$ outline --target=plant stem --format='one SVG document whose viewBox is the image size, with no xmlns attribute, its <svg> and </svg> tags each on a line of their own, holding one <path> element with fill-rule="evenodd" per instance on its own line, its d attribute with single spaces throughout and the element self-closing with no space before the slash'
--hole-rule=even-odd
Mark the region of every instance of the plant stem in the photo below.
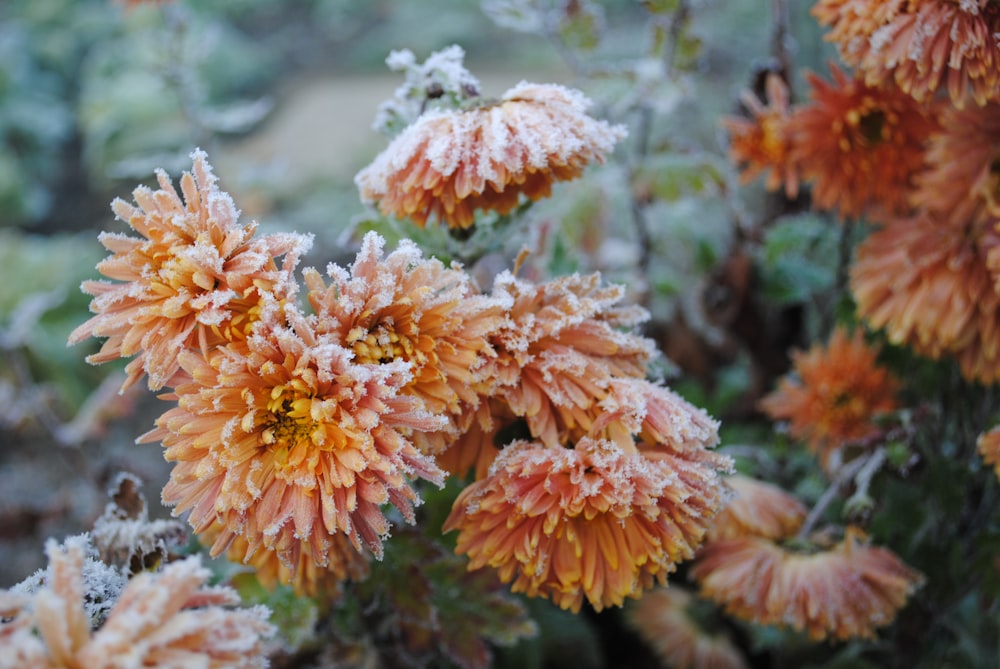
<svg viewBox="0 0 1000 669">
<path fill-rule="evenodd" d="M 875 458 L 876 453 L 883 451 L 879 450 L 866 457 L 860 457 L 845 464 L 828 487 L 813 506 L 796 537 L 799 540 L 806 540 L 829 506 L 836 498 L 842 487 L 857 476 L 869 461 Z"/>
</svg>

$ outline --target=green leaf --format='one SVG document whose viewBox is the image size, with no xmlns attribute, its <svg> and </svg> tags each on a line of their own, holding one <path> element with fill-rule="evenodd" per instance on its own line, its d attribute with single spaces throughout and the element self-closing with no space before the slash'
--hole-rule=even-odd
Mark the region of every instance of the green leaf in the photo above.
<svg viewBox="0 0 1000 669">
<path fill-rule="evenodd" d="M 594 50 L 599 44 L 604 22 L 603 13 L 600 7 L 586 0 L 571 0 L 565 3 L 562 16 L 559 25 L 559 34 L 565 44 L 570 47 L 582 50 Z"/>
<path fill-rule="evenodd" d="M 415 529 L 398 530 L 387 545 L 383 562 L 374 564 L 369 578 L 357 587 L 363 602 L 378 603 L 381 652 L 384 658 L 403 658 L 423 666 L 434 657 L 445 658 L 464 669 L 488 669 L 493 657 L 492 644 L 509 645 L 522 638 L 534 635 L 537 629 L 518 600 L 501 584 L 492 570 L 487 569 L 468 572 L 466 559 L 452 554 L 438 543 L 422 535 Z"/>
<path fill-rule="evenodd" d="M 680 0 L 643 0 L 642 3 L 643 7 L 649 12 L 655 14 L 667 14 L 676 12 L 680 5 Z"/>
<path fill-rule="evenodd" d="M 763 294 L 766 298 L 779 304 L 788 304 L 808 301 L 810 297 L 831 287 L 835 279 L 838 254 L 836 232 L 833 226 L 812 215 L 804 215 L 782 219 L 768 230 L 758 256 Z"/>
<path fill-rule="evenodd" d="M 716 157 L 702 153 L 661 153 L 649 157 L 638 168 L 633 176 L 632 185 L 633 194 L 641 200 L 653 198 L 666 202 L 675 202 L 688 195 L 707 196 L 721 192 L 725 185 L 725 168 Z"/>
</svg>

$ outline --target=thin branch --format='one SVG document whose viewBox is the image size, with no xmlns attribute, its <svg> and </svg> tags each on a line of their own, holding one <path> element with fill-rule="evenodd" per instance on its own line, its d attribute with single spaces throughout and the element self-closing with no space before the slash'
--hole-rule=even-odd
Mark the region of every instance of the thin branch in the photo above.
<svg viewBox="0 0 1000 669">
<path fill-rule="evenodd" d="M 771 5 L 772 22 L 771 47 L 772 53 L 781 71 L 789 90 L 790 99 L 794 99 L 792 88 L 794 83 L 792 55 L 789 46 L 790 37 L 789 24 L 789 12 L 787 0 L 772 0 Z"/>
<path fill-rule="evenodd" d="M 851 461 L 844 465 L 830 485 L 824 492 L 810 511 L 796 538 L 800 540 L 806 540 L 830 505 L 836 498 L 843 487 L 858 475 L 869 461 L 874 458 L 876 453 L 880 452 L 882 448 L 867 457 L 861 457 Z"/>
<path fill-rule="evenodd" d="M 673 77 L 676 73 L 677 49 L 685 25 L 690 17 L 690 3 L 686 0 L 681 0 L 678 5 L 677 9 L 671 17 L 670 23 L 668 29 L 668 34 L 670 38 L 665 50 L 664 57 L 665 70 L 668 77 Z"/>
</svg>

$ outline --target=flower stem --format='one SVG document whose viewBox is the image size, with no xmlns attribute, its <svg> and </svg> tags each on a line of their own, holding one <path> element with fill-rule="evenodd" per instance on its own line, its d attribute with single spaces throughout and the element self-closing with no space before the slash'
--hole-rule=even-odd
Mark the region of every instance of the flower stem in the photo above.
<svg viewBox="0 0 1000 669">
<path fill-rule="evenodd" d="M 860 477 L 861 473 L 872 460 L 879 460 L 868 477 L 870 479 L 885 460 L 884 449 L 881 448 L 866 457 L 860 457 L 845 464 L 840 470 L 829 486 L 820 497 L 810 511 L 796 537 L 797 540 L 806 540 L 830 505 L 836 498 L 843 486 L 856 477 Z"/>
</svg>

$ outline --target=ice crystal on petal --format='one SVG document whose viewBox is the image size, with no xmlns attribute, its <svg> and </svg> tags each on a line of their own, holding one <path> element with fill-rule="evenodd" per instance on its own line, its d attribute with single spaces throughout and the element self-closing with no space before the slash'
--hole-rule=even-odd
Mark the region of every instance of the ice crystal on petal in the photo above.
<svg viewBox="0 0 1000 669">
<path fill-rule="evenodd" d="M 469 276 L 458 264 L 447 268 L 437 259 L 425 259 L 417 245 L 405 239 L 396 250 L 384 255 L 384 240 L 375 233 L 368 233 L 351 268 L 328 267 L 329 284 L 314 269 L 304 271 L 307 296 L 315 314 L 315 327 L 320 336 L 329 336 L 352 352 L 354 363 L 382 365 L 395 361 L 408 364 L 409 376 L 399 391 L 418 400 L 424 410 L 449 420 L 445 431 L 417 434 L 414 438 L 424 452 L 439 452 L 452 442 L 467 421 L 464 417 L 480 402 L 478 388 L 485 383 L 486 363 L 496 357 L 488 337 L 502 324 L 505 300 L 480 294 Z"/>
</svg>

